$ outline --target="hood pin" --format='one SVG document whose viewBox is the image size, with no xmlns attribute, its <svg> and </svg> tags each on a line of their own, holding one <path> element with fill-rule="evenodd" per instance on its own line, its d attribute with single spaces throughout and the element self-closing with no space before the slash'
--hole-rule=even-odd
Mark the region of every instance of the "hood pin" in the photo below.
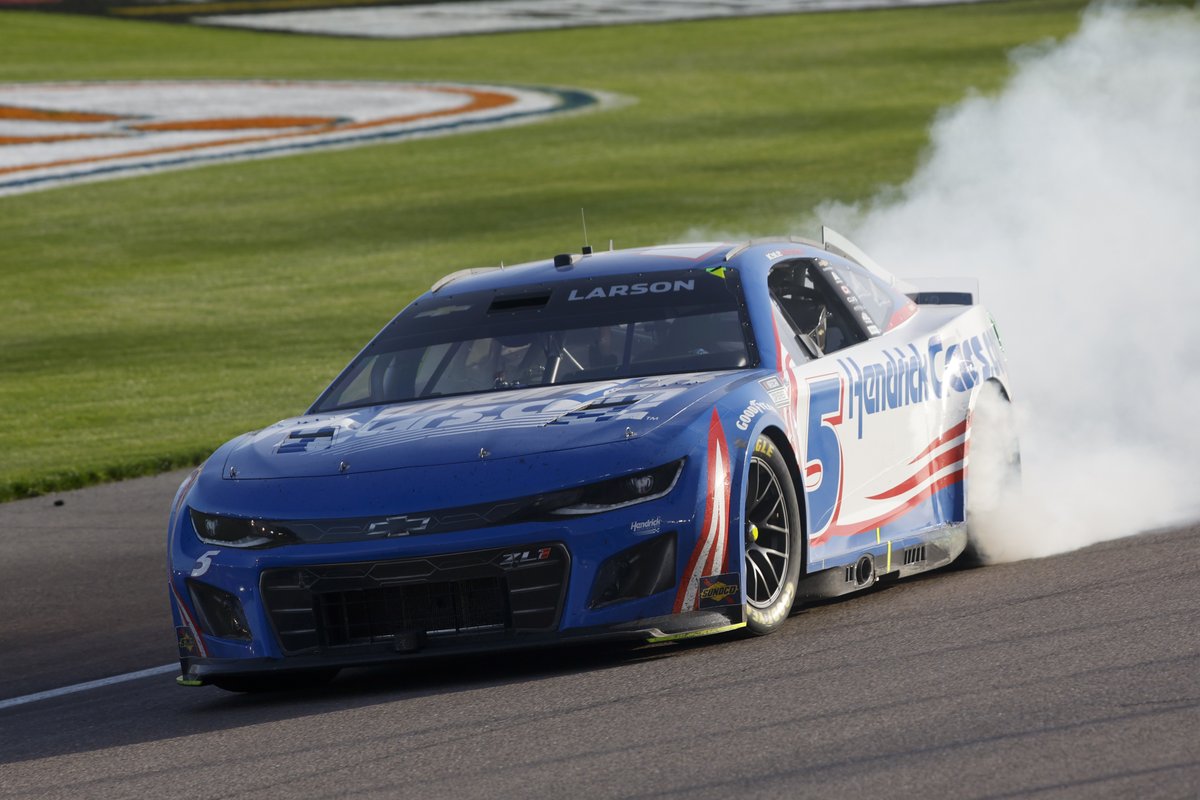
<svg viewBox="0 0 1200 800">
<path fill-rule="evenodd" d="M 341 461 L 339 465 L 339 472 L 344 473 L 348 470 L 350 465 L 346 461 Z"/>
</svg>

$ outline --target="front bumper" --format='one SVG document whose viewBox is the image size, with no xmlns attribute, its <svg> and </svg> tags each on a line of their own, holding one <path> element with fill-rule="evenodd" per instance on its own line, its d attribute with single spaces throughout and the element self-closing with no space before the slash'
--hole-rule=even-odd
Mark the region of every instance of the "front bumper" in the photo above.
<svg viewBox="0 0 1200 800">
<path fill-rule="evenodd" d="M 372 542 L 288 546 L 259 550 L 215 548 L 198 540 L 185 513 L 176 514 L 170 545 L 172 602 L 184 683 L 205 683 L 215 677 L 367 665 L 440 655 L 541 647 L 553 644 L 605 639 L 658 641 L 731 629 L 743 623 L 741 604 L 680 614 L 674 613 L 677 588 L 696 538 L 697 493 L 681 492 L 668 499 L 563 523 L 544 522 Z M 212 619 L 221 605 L 201 600 L 216 593 L 242 612 L 237 626 Z M 235 629 L 248 632 L 239 638 L 214 634 Z"/>
<path fill-rule="evenodd" d="M 204 681 L 210 676 L 364 665 L 445 654 L 503 650 L 593 639 L 660 640 L 720 631 L 743 623 L 741 575 L 728 573 L 710 576 L 735 589 L 682 603 L 681 586 L 701 572 L 695 558 L 714 528 L 706 519 L 713 490 L 711 424 L 704 438 L 694 437 L 690 448 L 671 453 L 684 459 L 684 466 L 668 494 L 599 513 L 487 525 L 489 514 L 470 516 L 485 524 L 464 529 L 448 524 L 439 529 L 354 533 L 351 540 L 326 539 L 259 549 L 215 545 L 199 540 L 188 510 L 192 507 L 236 517 L 272 519 L 334 519 L 395 514 L 397 492 L 428 488 L 410 507 L 451 508 L 454 498 L 470 497 L 475 502 L 522 496 L 532 481 L 578 486 L 581 476 L 633 474 L 644 463 L 665 461 L 662 449 L 637 441 L 605 452 L 603 461 L 579 451 L 469 466 L 451 465 L 395 474 L 387 472 L 301 479 L 234 480 L 207 473 L 181 490 L 172 513 L 168 548 L 172 605 L 185 681 Z M 740 538 L 729 536 L 724 557 L 708 554 L 712 565 L 741 565 Z M 232 607 L 236 619 L 210 620 Z M 731 514 L 728 527 L 739 530 L 740 521 Z"/>
<path fill-rule="evenodd" d="M 335 668 L 370 667 L 431 658 L 543 648 L 602 642 L 626 642 L 661 643 L 728 632 L 742 628 L 745 624 L 741 606 L 718 609 L 709 609 L 595 628 L 509 637 L 465 637 L 443 642 L 437 647 L 404 651 L 316 653 L 278 658 L 227 659 L 190 656 L 181 658 L 182 673 L 177 682 L 190 686 L 204 685 L 226 677 L 285 675 L 289 673 Z"/>
</svg>

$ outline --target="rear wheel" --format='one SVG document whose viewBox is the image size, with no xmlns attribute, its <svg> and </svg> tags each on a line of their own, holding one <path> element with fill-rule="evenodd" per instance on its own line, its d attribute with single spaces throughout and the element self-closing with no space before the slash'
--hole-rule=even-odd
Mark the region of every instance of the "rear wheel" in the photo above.
<svg viewBox="0 0 1200 800">
<path fill-rule="evenodd" d="M 983 563 L 1002 554 L 1005 549 L 1006 534 L 1018 523 L 1017 511 L 1021 484 L 1021 464 L 1018 434 L 1013 407 L 997 383 L 989 382 L 983 386 L 971 414 L 968 477 L 966 489 L 966 516 L 968 543 L 963 558 L 969 563 Z"/>
<path fill-rule="evenodd" d="M 776 630 L 788 616 L 795 598 L 798 579 L 803 560 L 802 527 L 796 493 L 785 461 L 770 438 L 759 435 L 749 461 L 747 488 L 743 518 L 745 527 L 745 564 L 747 630 L 754 634 L 763 636 Z"/>
</svg>

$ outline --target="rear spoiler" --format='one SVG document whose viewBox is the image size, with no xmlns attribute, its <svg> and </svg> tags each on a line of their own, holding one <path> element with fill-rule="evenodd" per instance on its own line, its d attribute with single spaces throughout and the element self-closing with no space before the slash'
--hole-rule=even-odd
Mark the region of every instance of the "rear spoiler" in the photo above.
<svg viewBox="0 0 1200 800">
<path fill-rule="evenodd" d="M 977 279 L 968 277 L 934 277 L 913 279 L 914 289 L 905 293 L 919 305 L 958 305 L 967 306 L 979 304 L 979 283 Z"/>
<path fill-rule="evenodd" d="M 977 279 L 968 277 L 946 277 L 920 278 L 907 281 L 899 279 L 874 261 L 845 237 L 827 227 L 822 227 L 822 242 L 824 249 L 855 261 L 919 305 L 976 305 L 979 301 L 979 283 Z"/>
</svg>

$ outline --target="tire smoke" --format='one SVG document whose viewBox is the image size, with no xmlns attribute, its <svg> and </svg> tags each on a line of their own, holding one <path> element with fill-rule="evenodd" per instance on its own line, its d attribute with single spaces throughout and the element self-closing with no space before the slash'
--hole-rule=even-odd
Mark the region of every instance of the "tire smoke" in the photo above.
<svg viewBox="0 0 1200 800">
<path fill-rule="evenodd" d="M 972 96 L 943 114 L 933 125 L 931 148 L 911 181 L 863 206 L 827 205 L 817 210 L 817 219 L 843 231 L 900 276 L 978 276 L 983 303 L 995 314 L 1008 353 L 1021 438 L 1022 492 L 1012 507 L 972 520 L 972 532 L 988 560 L 1003 561 L 1048 555 L 1200 516 L 1200 428 L 1195 413 L 1200 400 L 1200 8 L 1143 8 L 1105 3 L 1086 10 L 1078 33 L 1061 42 L 1022 48 L 1013 54 L 1014 76 L 997 96 Z M 972 445 L 972 466 L 987 455 Z"/>
</svg>

